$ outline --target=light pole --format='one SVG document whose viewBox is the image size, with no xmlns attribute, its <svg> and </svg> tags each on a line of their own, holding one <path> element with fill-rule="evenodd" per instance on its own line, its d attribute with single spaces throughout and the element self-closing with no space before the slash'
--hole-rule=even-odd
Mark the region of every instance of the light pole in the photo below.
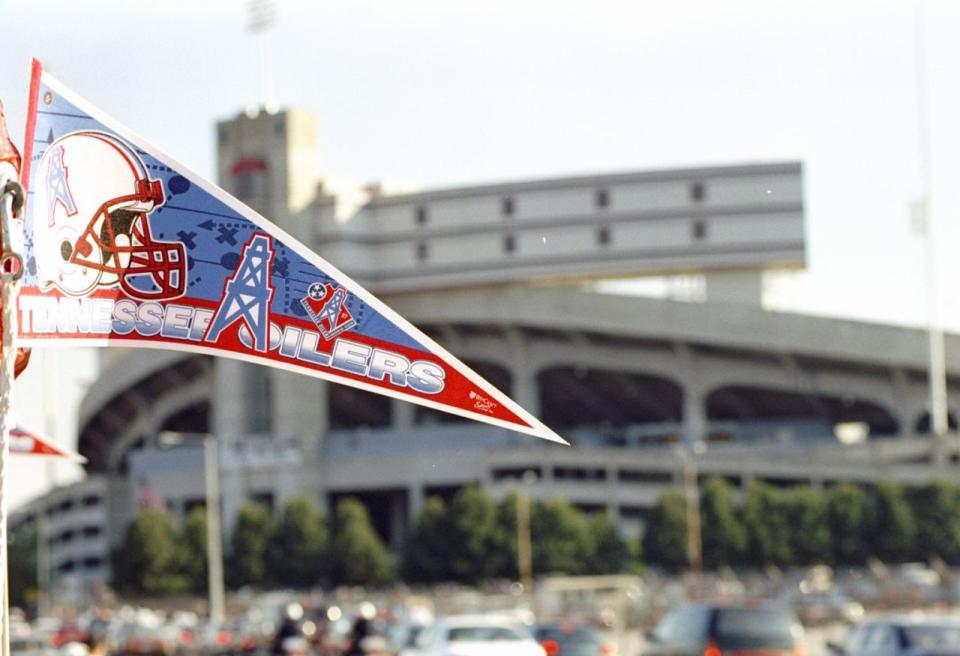
<svg viewBox="0 0 960 656">
<path fill-rule="evenodd" d="M 925 279 L 928 328 L 929 355 L 930 429 L 933 435 L 937 461 L 945 458 L 945 440 L 949 429 L 945 359 L 945 350 L 943 330 L 939 320 L 936 246 L 932 208 L 932 157 L 930 145 L 930 134 L 928 96 L 925 59 L 922 0 L 916 0 L 914 4 L 914 28 L 916 100 L 917 106 L 917 134 L 921 195 L 916 211 L 916 224 L 922 231 L 924 238 Z"/>
<path fill-rule="evenodd" d="M 204 439 L 205 490 L 207 518 L 208 585 L 210 621 L 214 623 L 223 622 L 225 615 L 225 595 L 224 590 L 219 478 L 219 461 L 216 437 L 211 436 Z"/>
<path fill-rule="evenodd" d="M 694 448 L 689 444 L 681 444 L 677 449 L 682 468 L 686 509 L 687 543 L 687 557 L 690 570 L 696 573 L 702 572 L 702 539 L 700 511 L 699 473 L 694 458 Z"/>
<path fill-rule="evenodd" d="M 533 589 L 532 556 L 532 546 L 530 524 L 530 510 L 529 487 L 538 480 L 538 474 L 533 470 L 526 470 L 522 476 L 522 486 L 518 487 L 516 498 L 517 532 L 517 562 L 519 579 L 524 592 L 532 601 Z"/>
</svg>

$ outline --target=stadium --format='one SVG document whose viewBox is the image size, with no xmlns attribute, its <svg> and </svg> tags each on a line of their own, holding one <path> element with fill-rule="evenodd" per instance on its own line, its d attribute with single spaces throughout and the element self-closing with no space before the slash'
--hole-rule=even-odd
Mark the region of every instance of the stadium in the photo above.
<svg viewBox="0 0 960 656">
<path fill-rule="evenodd" d="M 805 266 L 803 167 L 798 161 L 595 175 L 412 192 L 383 185 L 351 186 L 320 175 L 316 118 L 304 110 L 238 116 L 218 124 L 218 181 L 223 187 L 342 269 L 572 443 L 562 447 L 370 393 L 237 362 L 174 351 L 104 350 L 100 375 L 80 407 L 78 451 L 88 459 L 86 479 L 37 498 L 14 514 L 14 525 L 46 514 L 53 575 L 92 583 L 109 577 L 109 552 L 138 508 L 149 496 L 180 516 L 204 502 L 204 439 L 216 436 L 225 531 L 229 530 L 241 505 L 252 498 L 278 509 L 291 495 L 312 495 L 329 509 L 338 498 L 355 495 L 367 505 L 382 536 L 395 551 L 429 495 L 449 496 L 464 485 L 479 484 L 497 499 L 523 484 L 534 498 L 562 496 L 583 509 L 608 512 L 627 536 L 637 536 L 658 496 L 693 466 L 700 477 L 721 476 L 741 487 L 758 478 L 782 486 L 891 478 L 910 484 L 927 480 L 956 461 L 955 447 L 929 436 L 927 335 L 918 329 L 764 310 L 764 274 Z M 625 294 L 612 279 L 679 277 L 693 282 L 685 300 Z M 960 407 L 960 338 L 947 337 L 950 408 Z"/>
</svg>

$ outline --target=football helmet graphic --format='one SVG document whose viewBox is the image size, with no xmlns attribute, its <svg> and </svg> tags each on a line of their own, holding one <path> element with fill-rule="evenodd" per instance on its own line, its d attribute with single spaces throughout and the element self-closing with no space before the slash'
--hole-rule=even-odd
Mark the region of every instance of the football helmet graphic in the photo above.
<svg viewBox="0 0 960 656">
<path fill-rule="evenodd" d="M 184 295 L 186 280 L 186 253 L 183 243 L 153 240 L 148 215 L 164 203 L 164 189 L 161 180 L 150 179 L 140 158 L 130 147 L 113 136 L 93 131 L 82 131 L 69 134 L 52 142 L 38 164 L 31 202 L 36 266 L 40 289 L 57 288 L 67 295 L 84 296 L 97 288 L 119 286 L 128 296 L 143 300 L 166 300 Z"/>
</svg>

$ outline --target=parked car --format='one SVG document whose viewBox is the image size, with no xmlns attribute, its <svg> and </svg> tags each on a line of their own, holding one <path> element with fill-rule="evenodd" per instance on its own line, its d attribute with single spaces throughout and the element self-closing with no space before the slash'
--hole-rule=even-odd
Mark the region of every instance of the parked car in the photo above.
<svg viewBox="0 0 960 656">
<path fill-rule="evenodd" d="M 486 615 L 462 615 L 441 618 L 420 633 L 414 647 L 404 649 L 399 653 L 403 656 L 448 656 L 453 653 L 459 656 L 546 656 L 545 651 L 526 627 L 514 618 L 504 616 Z"/>
<path fill-rule="evenodd" d="M 833 590 L 824 592 L 813 592 L 794 596 L 789 602 L 805 627 L 838 622 L 851 624 L 860 621 L 863 617 L 865 611 L 862 604 L 837 591 Z"/>
<path fill-rule="evenodd" d="M 827 643 L 831 653 L 837 656 L 960 656 L 960 623 L 939 618 L 905 617 L 871 620 L 853 628 L 842 643 Z"/>
<path fill-rule="evenodd" d="M 586 625 L 578 624 L 559 623 L 542 625 L 536 627 L 533 634 L 546 652 L 547 656 L 613 656 L 617 652 L 615 644 L 603 640 L 594 628 Z"/>
<path fill-rule="evenodd" d="M 788 608 L 778 605 L 689 604 L 677 607 L 667 614 L 648 638 L 648 643 L 644 652 L 645 656 L 718 656 L 732 652 L 763 652 L 765 656 L 797 656 L 804 653 L 803 630 L 795 616 Z"/>
</svg>

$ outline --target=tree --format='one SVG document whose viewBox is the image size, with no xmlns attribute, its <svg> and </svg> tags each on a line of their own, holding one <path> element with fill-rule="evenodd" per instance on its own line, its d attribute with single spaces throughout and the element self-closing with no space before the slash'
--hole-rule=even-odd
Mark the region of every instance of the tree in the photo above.
<svg viewBox="0 0 960 656">
<path fill-rule="evenodd" d="M 518 542 L 517 509 L 518 495 L 517 491 L 511 491 L 496 507 L 496 529 L 494 535 L 494 542 L 490 555 L 492 568 L 495 577 L 517 579 L 519 575 L 518 560 Z"/>
<path fill-rule="evenodd" d="M 556 498 L 544 500 L 533 505 L 531 515 L 531 525 L 533 569 L 535 573 L 562 573 L 573 575 L 584 573 L 593 554 L 593 544 L 587 523 L 582 513 L 565 499 Z"/>
<path fill-rule="evenodd" d="M 280 522 L 276 529 L 274 541 L 269 551 L 269 569 L 272 579 L 282 586 L 298 589 L 308 589 L 318 584 L 322 576 L 326 574 L 325 557 L 329 540 L 327 527 L 322 514 L 316 503 L 305 497 L 293 497 L 286 503 Z"/>
<path fill-rule="evenodd" d="M 681 492 L 671 489 L 662 494 L 653 511 L 643 537 L 643 552 L 648 562 L 657 564 L 669 570 L 677 570 L 687 565 L 687 543 L 686 500 Z"/>
<path fill-rule="evenodd" d="M 790 539 L 793 560 L 792 564 L 810 565 L 830 562 L 832 557 L 832 543 L 828 518 L 828 506 L 825 493 L 807 486 L 802 486 L 794 489 L 787 495 L 788 515 L 791 532 Z"/>
<path fill-rule="evenodd" d="M 873 555 L 887 562 L 901 562 L 911 559 L 915 554 L 917 531 L 916 523 L 911 507 L 907 502 L 903 487 L 895 483 L 887 481 L 877 484 L 870 496 L 869 533 Z"/>
<path fill-rule="evenodd" d="M 755 480 L 748 488 L 743 510 L 744 524 L 749 536 L 748 559 L 755 567 L 769 564 L 782 565 L 791 563 L 793 559 L 788 505 L 785 501 L 784 494 L 767 484 Z"/>
<path fill-rule="evenodd" d="M 616 526 L 605 513 L 596 512 L 587 517 L 587 526 L 589 534 L 592 538 L 592 552 L 585 568 L 585 573 L 592 574 L 602 574 L 621 573 L 627 571 L 631 563 L 631 555 L 628 545 L 621 537 Z"/>
<path fill-rule="evenodd" d="M 181 548 L 180 559 L 180 570 L 187 580 L 187 584 L 190 590 L 195 593 L 202 593 L 207 590 L 208 584 L 207 517 L 205 508 L 199 506 L 190 511 L 184 523 L 180 541 Z"/>
<path fill-rule="evenodd" d="M 448 538 L 451 549 L 447 556 L 452 574 L 455 580 L 467 583 L 475 583 L 492 577 L 495 573 L 495 562 L 493 558 L 493 550 L 497 537 L 497 508 L 482 489 L 476 486 L 469 486 L 460 490 L 455 496 L 449 508 L 447 526 Z"/>
<path fill-rule="evenodd" d="M 183 594 L 189 587 L 189 581 L 180 571 L 181 557 L 175 529 L 170 515 L 163 509 L 146 508 L 139 511 L 127 528 L 122 544 L 113 554 L 113 586 L 121 592 L 149 595 Z"/>
<path fill-rule="evenodd" d="M 35 597 L 38 588 L 37 573 L 37 532 L 34 524 L 25 524 L 9 534 L 8 546 L 10 597 L 10 602 L 12 606 L 24 608 Z"/>
<path fill-rule="evenodd" d="M 332 544 L 333 579 L 337 584 L 354 585 L 383 585 L 393 580 L 393 567 L 390 555 L 373 526 L 366 508 L 360 501 L 354 498 L 340 500 L 336 508 Z"/>
<path fill-rule="evenodd" d="M 416 583 L 435 583 L 454 580 L 448 559 L 454 549 L 448 529 L 447 506 L 441 497 L 430 497 L 425 500 L 424 508 L 412 532 L 405 543 L 402 565 L 402 574 L 405 581 Z"/>
<path fill-rule="evenodd" d="M 703 555 L 704 565 L 710 569 L 737 564 L 742 560 L 746 552 L 748 541 L 746 530 L 738 514 L 732 486 L 723 478 L 712 477 L 702 486 L 700 507 L 701 512 Z"/>
<path fill-rule="evenodd" d="M 268 577 L 267 554 L 275 533 L 275 524 L 271 513 L 267 506 L 261 503 L 248 502 L 241 507 L 231 535 L 231 555 L 229 561 L 229 578 L 233 587 L 250 586 L 261 588 L 273 583 Z"/>
<path fill-rule="evenodd" d="M 952 564 L 960 562 L 960 488 L 952 482 L 939 480 L 916 489 L 910 495 L 910 501 L 916 521 L 918 555 L 926 559 L 937 556 Z"/>
<path fill-rule="evenodd" d="M 864 563 L 867 555 L 866 542 L 867 516 L 866 499 L 862 488 L 850 483 L 841 483 L 830 490 L 827 496 L 827 522 L 832 540 L 834 561 L 841 564 L 854 565 Z"/>
</svg>

